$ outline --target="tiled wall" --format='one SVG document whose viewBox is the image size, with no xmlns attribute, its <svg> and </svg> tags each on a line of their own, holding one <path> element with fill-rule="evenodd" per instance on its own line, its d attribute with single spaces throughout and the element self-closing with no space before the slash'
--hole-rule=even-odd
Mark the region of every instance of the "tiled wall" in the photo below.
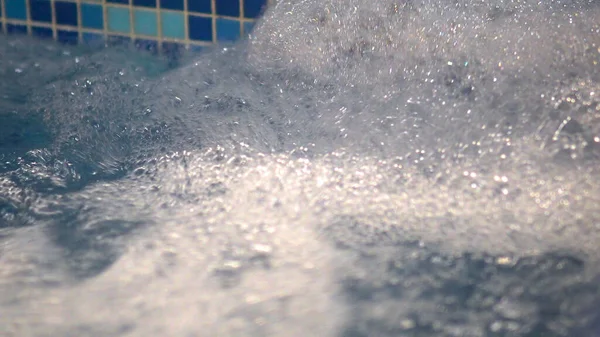
<svg viewBox="0 0 600 337">
<path fill-rule="evenodd" d="M 270 0 L 0 0 L 0 19 L 2 31 L 6 33 L 23 33 L 45 38 L 53 38 L 64 43 L 85 43 L 97 41 L 134 41 L 137 45 L 158 50 L 184 46 L 193 48 L 220 42 L 236 40 L 250 31 L 255 20 L 262 12 Z"/>
</svg>

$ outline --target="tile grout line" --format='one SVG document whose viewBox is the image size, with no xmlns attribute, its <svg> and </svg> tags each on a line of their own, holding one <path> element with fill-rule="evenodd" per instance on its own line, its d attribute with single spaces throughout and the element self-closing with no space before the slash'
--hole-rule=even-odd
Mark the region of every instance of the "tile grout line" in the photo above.
<svg viewBox="0 0 600 337">
<path fill-rule="evenodd" d="M 158 41 L 157 46 L 157 52 L 161 54 L 162 48 L 162 40 L 163 42 L 162 33 L 162 23 L 161 6 L 160 1 L 162 0 L 155 0 L 155 4 L 156 14 L 155 12 L 157 23 L 157 37 Z"/>
<path fill-rule="evenodd" d="M 241 19 L 245 17 L 244 6 L 244 0 L 239 0 L 239 16 L 240 34 L 240 38 L 243 38 L 244 36 L 244 23 Z"/>
<path fill-rule="evenodd" d="M 73 26 L 65 25 L 57 25 L 57 29 L 66 31 L 75 32 L 79 29 Z M 83 33 L 88 33 L 101 34 L 103 30 L 82 27 L 81 29 Z M 190 44 L 204 46 L 209 46 L 213 45 L 211 42 L 198 40 L 199 41 L 190 40 Z M 143 38 L 149 40 L 154 40 L 158 41 L 157 36 L 138 34 L 137 37 Z M 162 40 L 169 42 L 177 43 L 181 43 L 182 39 L 163 37 Z M 46 28 L 50 28 L 53 26 L 49 23 L 39 22 L 34 27 Z M 8 24 L 23 25 L 22 20 L 10 19 L 7 20 Z M 126 37 L 131 36 L 127 33 L 113 32 L 109 34 L 112 35 Z"/>
<path fill-rule="evenodd" d="M 188 2 L 189 0 L 181 0 L 183 1 L 183 5 L 184 25 L 184 40 L 183 38 L 184 45 L 187 50 L 191 44 L 191 40 L 189 30 L 189 21 Z"/>
<path fill-rule="evenodd" d="M 135 27 L 135 23 L 133 7 L 132 2 L 133 4 L 133 0 L 128 0 L 128 4 L 127 6 L 129 10 L 129 25 L 130 27 L 129 32 L 129 36 L 131 40 L 130 42 L 135 48 L 136 38 Z"/>
<path fill-rule="evenodd" d="M 78 40 L 78 44 L 80 44 L 82 42 L 83 38 L 83 32 L 81 5 L 81 0 L 77 0 L 76 2 L 77 10 L 77 20 Z"/>
<path fill-rule="evenodd" d="M 127 5 L 110 3 L 106 0 L 101 0 L 100 5 L 102 6 L 103 20 L 103 30 L 86 29 L 83 25 L 82 20 L 83 16 L 82 11 L 82 3 L 98 4 L 98 1 L 76 0 L 63 0 L 66 2 L 74 3 L 77 11 L 77 24 L 75 28 L 67 25 L 59 25 L 57 19 L 56 0 L 49 0 L 51 8 L 51 23 L 49 27 L 52 31 L 52 35 L 55 40 L 58 40 L 58 30 L 74 31 L 77 32 L 79 43 L 83 42 L 83 34 L 89 32 L 102 34 L 106 45 L 109 35 L 123 36 L 128 37 L 134 41 L 138 37 L 142 37 L 146 38 L 148 36 L 142 34 L 138 36 L 135 30 L 135 19 L 134 10 L 144 6 L 134 6 L 132 0 L 129 0 Z M 163 9 L 162 10 L 160 0 L 156 0 L 155 8 L 157 17 L 157 36 L 150 37 L 158 42 L 157 47 L 159 51 L 162 49 L 162 42 L 166 41 L 183 44 L 187 48 L 192 45 L 212 45 L 206 41 L 198 40 L 192 40 L 190 32 L 189 17 L 204 17 L 211 18 L 212 38 L 212 44 L 218 43 L 217 20 L 220 16 L 217 15 L 217 0 L 211 0 L 211 14 L 196 12 L 190 12 L 187 0 L 183 0 L 183 10 Z M 25 25 L 29 35 L 32 35 L 33 28 L 38 26 L 43 27 L 48 27 L 48 23 L 33 21 L 31 17 L 31 0 L 24 0 L 26 5 L 26 20 L 14 19 L 10 19 L 6 17 L 6 0 L 0 0 L 0 8 L 2 11 L 2 17 L 0 17 L 0 26 L 6 32 L 8 24 Z M 163 31 L 162 12 L 170 12 L 183 14 L 183 19 L 184 33 L 183 38 L 164 38 Z M 109 32 L 109 27 L 108 11 L 109 7 L 122 8 L 127 8 L 129 12 L 130 27 L 129 34 L 113 32 Z M 255 18 L 245 18 L 244 0 L 239 0 L 239 9 L 240 15 L 236 17 L 222 16 L 223 18 L 237 20 L 240 24 L 240 38 L 244 37 L 245 29 L 244 23 L 255 22 Z M 267 5 L 273 4 L 271 0 L 268 0 Z"/>
<path fill-rule="evenodd" d="M 216 21 L 216 0 L 211 0 L 211 9 L 212 37 L 212 42 L 215 43 L 217 42 Z"/>
<path fill-rule="evenodd" d="M 7 34 L 7 28 L 6 15 L 6 11 L 5 0 L 0 0 L 0 9 L 2 12 L 2 17 L 0 18 L 1 22 L 0 22 L 3 33 Z"/>
<path fill-rule="evenodd" d="M 58 38 L 57 26 L 56 17 L 55 0 L 50 0 L 51 10 L 51 27 L 54 41 L 55 40 L 59 39 Z"/>
<path fill-rule="evenodd" d="M 32 35 L 32 22 L 30 13 L 31 9 L 31 7 L 30 0 L 25 0 L 26 14 L 26 21 L 27 33 L 28 35 Z"/>
<path fill-rule="evenodd" d="M 240 17 L 221 15 L 211 14 L 199 12 L 190 12 L 188 9 L 187 14 L 192 16 L 210 18 L 215 17 L 227 19 L 232 20 L 237 20 L 245 22 L 253 22 L 257 20 L 253 18 Z M 137 6 L 133 6 L 116 3 L 110 3 L 105 0 L 101 3 L 104 8 L 108 5 L 115 8 L 130 8 L 130 7 L 142 9 L 150 9 L 153 7 Z M 183 13 L 183 10 L 164 9 L 160 9 L 161 12 L 179 13 Z M 98 4 L 98 2 L 93 2 L 77 0 L 60 0 L 66 2 L 75 2 L 80 1 L 87 4 Z"/>
<path fill-rule="evenodd" d="M 103 33 L 104 45 L 106 46 L 108 42 L 108 9 L 107 2 L 106 0 L 102 0 L 101 5 L 102 5 L 103 17 L 103 27 L 102 31 Z"/>
</svg>

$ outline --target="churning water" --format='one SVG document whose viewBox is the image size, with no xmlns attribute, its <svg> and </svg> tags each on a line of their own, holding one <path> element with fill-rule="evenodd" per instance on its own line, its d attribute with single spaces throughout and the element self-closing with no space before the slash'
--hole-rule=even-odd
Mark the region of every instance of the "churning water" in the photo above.
<svg viewBox="0 0 600 337">
<path fill-rule="evenodd" d="M 210 52 L 172 69 L 162 61 L 111 49 L 98 52 L 6 37 L 0 43 L 0 336 L 146 336 L 299 336 L 457 336 L 600 337 L 600 3 L 595 0 L 302 0 L 281 0 L 259 22 L 250 40 Z"/>
</svg>

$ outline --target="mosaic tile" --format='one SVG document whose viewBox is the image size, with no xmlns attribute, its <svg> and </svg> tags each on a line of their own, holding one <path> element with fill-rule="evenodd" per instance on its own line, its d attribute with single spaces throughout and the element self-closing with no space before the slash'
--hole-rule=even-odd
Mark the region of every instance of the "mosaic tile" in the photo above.
<svg viewBox="0 0 600 337">
<path fill-rule="evenodd" d="M 266 0 L 244 0 L 243 4 L 244 16 L 244 17 L 249 18 L 258 18 L 266 6 Z"/>
<path fill-rule="evenodd" d="M 58 30 L 57 33 L 57 40 L 62 43 L 69 44 L 77 44 L 78 42 L 78 32 L 74 31 L 70 31 Z"/>
<path fill-rule="evenodd" d="M 224 16 L 239 17 L 240 15 L 240 0 L 220 0 L 215 2 L 216 8 L 216 14 L 219 15 Z"/>
<path fill-rule="evenodd" d="M 27 20 L 27 15 L 26 4 L 25 0 L 5 0 L 5 5 L 6 17 L 10 19 L 16 19 Z M 10 29 L 6 29 L 9 31 L 10 33 Z"/>
<path fill-rule="evenodd" d="M 7 33 L 12 34 L 27 34 L 27 26 L 23 25 L 19 25 L 7 24 L 6 27 Z"/>
<path fill-rule="evenodd" d="M 165 9 L 178 10 L 183 11 L 184 9 L 184 0 L 160 0 L 160 7 Z"/>
<path fill-rule="evenodd" d="M 188 11 L 202 13 L 211 14 L 212 12 L 211 0 L 186 0 L 187 2 L 188 7 Z"/>
<path fill-rule="evenodd" d="M 158 36 L 158 29 L 157 14 L 155 11 L 136 9 L 134 11 L 134 33 L 138 34 L 150 36 Z"/>
<path fill-rule="evenodd" d="M 132 0 L 134 6 L 149 7 L 155 8 L 156 6 L 156 1 L 158 0 Z"/>
<path fill-rule="evenodd" d="M 31 20 L 41 22 L 52 23 L 52 13 L 51 2 L 47 0 L 30 0 L 30 6 L 29 11 Z"/>
<path fill-rule="evenodd" d="M 56 19 L 56 24 L 60 25 L 78 26 L 78 21 L 77 4 L 72 2 L 60 1 L 55 1 L 54 3 Z"/>
<path fill-rule="evenodd" d="M 45 39 L 49 39 L 53 38 L 53 31 L 51 28 L 43 27 L 34 27 L 36 26 L 32 27 L 32 35 L 39 38 Z"/>
<path fill-rule="evenodd" d="M 103 44 L 104 42 L 104 37 L 102 34 L 94 33 L 89 33 L 86 32 L 82 33 L 82 42 L 85 44 L 92 45 L 96 45 Z"/>
<path fill-rule="evenodd" d="M 141 49 L 153 48 L 168 53 L 167 49 L 188 48 L 202 46 L 213 43 L 234 41 L 251 32 L 255 19 L 259 17 L 269 0 L 53 0 L 5 0 L 0 16 L 9 19 L 2 28 L 9 34 L 29 34 L 41 38 L 53 37 L 64 43 L 105 44 L 109 45 L 133 42 Z M 58 30 L 54 32 L 50 26 L 56 22 Z"/>
<path fill-rule="evenodd" d="M 107 8 L 107 12 L 108 30 L 112 32 L 126 33 L 130 33 L 131 29 L 130 16 L 130 12 L 127 8 L 108 6 Z"/>
<path fill-rule="evenodd" d="M 236 20 L 232 20 L 219 18 L 216 22 L 217 40 L 221 42 L 229 42 L 234 41 L 240 38 L 240 21 Z"/>
<path fill-rule="evenodd" d="M 162 33 L 163 37 L 185 40 L 185 19 L 183 13 L 169 12 L 161 12 L 161 23 Z"/>
<path fill-rule="evenodd" d="M 95 4 L 82 3 L 80 6 L 82 26 L 86 28 L 99 29 L 103 29 L 104 25 L 104 19 L 103 6 Z"/>
<path fill-rule="evenodd" d="M 212 41 L 212 18 L 201 17 L 189 15 L 188 20 L 189 37 L 191 40 L 202 41 Z"/>
</svg>

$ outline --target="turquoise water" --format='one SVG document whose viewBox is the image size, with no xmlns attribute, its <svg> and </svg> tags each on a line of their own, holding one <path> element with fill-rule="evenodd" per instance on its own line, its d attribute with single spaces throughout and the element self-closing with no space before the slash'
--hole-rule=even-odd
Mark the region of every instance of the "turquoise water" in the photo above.
<svg viewBox="0 0 600 337">
<path fill-rule="evenodd" d="M 457 336 L 600 337 L 599 200 L 600 31 L 598 6 L 591 1 L 499 2 L 493 5 L 466 1 L 367 2 L 349 1 L 281 1 L 268 12 L 249 40 L 176 60 L 160 59 L 124 48 L 92 49 L 10 37 L 0 38 L 0 331 L 3 336 Z"/>
</svg>

